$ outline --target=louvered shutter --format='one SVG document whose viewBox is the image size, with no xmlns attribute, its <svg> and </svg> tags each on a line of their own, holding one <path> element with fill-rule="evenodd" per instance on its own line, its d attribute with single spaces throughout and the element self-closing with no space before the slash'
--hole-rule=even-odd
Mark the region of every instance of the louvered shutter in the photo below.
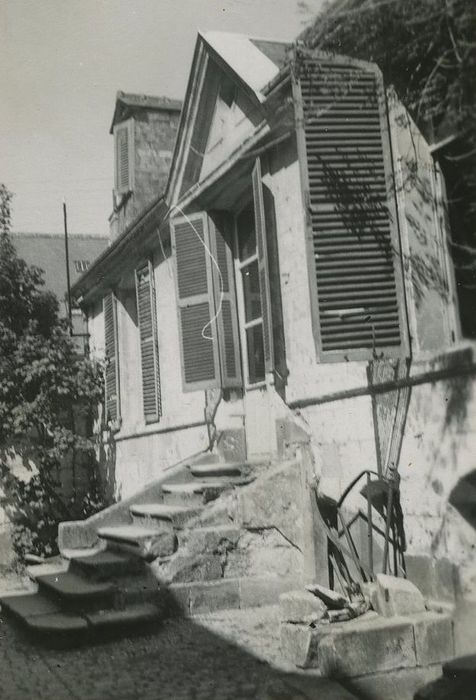
<svg viewBox="0 0 476 700">
<path fill-rule="evenodd" d="M 146 422 L 158 421 L 162 413 L 160 382 L 159 354 L 157 328 L 155 291 L 153 267 L 149 261 L 145 266 L 136 271 L 136 289 L 141 358 L 143 407 L 144 417 Z"/>
<path fill-rule="evenodd" d="M 119 193 L 126 193 L 131 190 L 130 173 L 130 142 L 129 144 L 130 134 L 129 126 L 126 122 L 126 124 L 115 127 L 114 133 L 115 135 L 116 159 L 116 191 Z"/>
<path fill-rule="evenodd" d="M 242 387 L 240 348 L 234 278 L 234 270 L 233 257 L 231 249 L 231 223 L 225 214 L 216 212 L 209 219 L 210 247 L 219 269 L 220 275 L 216 266 L 212 261 L 212 272 L 215 295 L 215 306 L 217 317 L 217 327 L 221 376 L 221 387 L 226 388 Z"/>
<path fill-rule="evenodd" d="M 259 279 L 263 325 L 263 339 L 265 366 L 265 372 L 272 372 L 274 368 L 273 332 L 268 262 L 267 241 L 264 199 L 263 194 L 260 158 L 258 158 L 253 169 L 252 176 L 255 220 L 257 246 Z"/>
<path fill-rule="evenodd" d="M 303 52 L 296 64 L 293 86 L 299 153 L 308 221 L 308 241 L 315 327 L 319 353 L 322 359 L 365 358 L 383 354 L 400 355 L 403 329 L 401 266 L 392 169 L 389 157 L 388 124 L 381 74 L 375 66 L 329 56 Z"/>
<path fill-rule="evenodd" d="M 112 293 L 103 298 L 103 307 L 105 330 L 105 356 L 106 361 L 105 376 L 105 399 L 106 423 L 117 423 L 120 417 L 120 397 L 119 374 L 119 367 L 117 325 L 117 304 L 115 296 Z"/>
<path fill-rule="evenodd" d="M 404 242 L 404 265 L 406 281 L 412 308 L 410 319 L 415 349 L 424 350 L 439 350 L 451 344 L 456 334 L 454 318 L 454 293 L 453 282 L 449 269 L 448 232 L 445 217 L 445 204 L 442 189 L 444 183 L 428 144 L 393 90 L 389 94 L 390 122 L 392 127 L 393 147 L 400 218 Z"/>
<path fill-rule="evenodd" d="M 183 384 L 186 391 L 216 387 L 220 387 L 220 375 L 217 333 L 217 325 L 215 321 L 215 302 L 213 289 L 207 214 L 200 213 L 171 220 L 172 242 L 176 266 L 176 286 L 180 340 L 181 344 Z"/>
</svg>

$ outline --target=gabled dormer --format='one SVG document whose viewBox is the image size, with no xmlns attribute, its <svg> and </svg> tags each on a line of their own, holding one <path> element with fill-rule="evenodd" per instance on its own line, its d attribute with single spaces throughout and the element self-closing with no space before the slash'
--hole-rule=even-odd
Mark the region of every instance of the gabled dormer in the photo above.
<svg viewBox="0 0 476 700">
<path fill-rule="evenodd" d="M 167 199 L 170 205 L 178 202 L 191 188 L 205 181 L 231 157 L 235 151 L 255 135 L 260 126 L 264 127 L 269 115 L 265 113 L 263 88 L 277 76 L 286 59 L 289 43 L 252 38 L 240 35 L 218 32 L 207 32 L 198 36 L 191 72 L 182 114 L 169 183 Z"/>
<path fill-rule="evenodd" d="M 182 102 L 165 97 L 158 97 L 118 92 L 110 132 L 114 138 L 114 175 L 113 212 L 110 219 L 112 237 L 116 237 L 153 201 L 164 191 L 169 173 L 181 109 Z"/>
</svg>

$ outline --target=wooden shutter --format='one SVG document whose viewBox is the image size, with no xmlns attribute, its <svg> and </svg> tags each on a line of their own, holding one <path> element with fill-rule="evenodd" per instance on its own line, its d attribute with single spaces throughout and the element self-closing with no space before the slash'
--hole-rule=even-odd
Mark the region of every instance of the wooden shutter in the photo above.
<svg viewBox="0 0 476 700">
<path fill-rule="evenodd" d="M 158 421 L 162 413 L 160 385 L 159 351 L 158 344 L 154 274 L 152 265 L 149 261 L 146 265 L 136 271 L 136 288 L 141 359 L 143 407 L 144 417 L 146 422 Z"/>
<path fill-rule="evenodd" d="M 269 276 L 265 211 L 262 185 L 261 168 L 260 159 L 258 158 L 253 169 L 252 176 L 255 220 L 257 246 L 259 279 L 263 325 L 263 337 L 265 368 L 265 372 L 273 372 L 274 366 L 273 332 Z"/>
<path fill-rule="evenodd" d="M 212 261 L 212 272 L 215 300 L 215 312 L 217 316 L 217 329 L 219 349 L 221 384 L 222 388 L 234 388 L 242 386 L 241 365 L 239 335 L 234 278 L 234 266 L 231 248 L 231 223 L 226 214 L 215 212 L 209 219 L 210 247 L 221 274 L 219 274 L 216 266 Z"/>
<path fill-rule="evenodd" d="M 185 391 L 217 387 L 220 387 L 220 371 L 217 332 L 217 324 L 213 320 L 215 316 L 215 303 L 212 278 L 210 251 L 210 245 L 207 216 L 204 212 L 184 217 L 177 218 L 171 221 L 172 242 L 176 266 L 176 287 L 182 360 L 183 383 Z"/>
<path fill-rule="evenodd" d="M 414 350 L 440 350 L 452 344 L 456 335 L 454 316 L 455 305 L 453 283 L 449 270 L 448 232 L 445 219 L 445 204 L 441 188 L 443 181 L 428 144 L 393 90 L 389 94 L 389 107 L 396 178 L 399 213 L 402 231 L 405 279 L 411 308 L 409 313 Z"/>
<path fill-rule="evenodd" d="M 112 293 L 103 298 L 103 307 L 105 330 L 105 356 L 106 361 L 105 376 L 105 401 L 106 423 L 118 423 L 120 416 L 120 395 L 119 372 L 118 340 L 117 329 L 117 304 L 115 295 Z"/>
<path fill-rule="evenodd" d="M 296 107 L 296 123 L 307 219 L 311 287 L 316 340 L 321 358 L 340 359 L 347 357 L 364 359 L 379 354 L 400 355 L 403 329 L 403 291 L 400 272 L 401 263 L 392 168 L 389 155 L 388 124 L 381 74 L 374 65 L 303 51 L 293 80 L 293 94 Z"/>
<path fill-rule="evenodd" d="M 131 138 L 129 124 L 127 123 L 122 125 L 116 126 L 114 131 L 115 137 L 116 159 L 116 191 L 119 193 L 126 193 L 131 190 L 130 165 L 130 147 L 131 149 L 130 138 Z"/>
</svg>

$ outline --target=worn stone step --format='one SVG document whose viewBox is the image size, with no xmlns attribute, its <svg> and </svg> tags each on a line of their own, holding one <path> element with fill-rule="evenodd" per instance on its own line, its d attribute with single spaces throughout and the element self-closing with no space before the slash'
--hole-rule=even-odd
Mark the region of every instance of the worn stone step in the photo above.
<svg viewBox="0 0 476 700">
<path fill-rule="evenodd" d="M 198 506 L 205 505 L 210 502 L 217 499 L 221 494 L 241 483 L 241 480 L 226 478 L 220 479 L 216 478 L 204 479 L 196 479 L 186 482 L 173 482 L 163 485 L 162 489 L 164 497 L 164 504 L 194 505 Z"/>
<path fill-rule="evenodd" d="M 70 570 L 85 576 L 89 579 L 103 581 L 111 577 L 115 577 L 140 573 L 144 571 L 144 561 L 136 556 L 128 554 L 109 550 L 103 550 L 105 551 L 95 552 L 89 556 L 84 556 L 72 557 L 70 561 Z"/>
<path fill-rule="evenodd" d="M 148 602 L 141 602 L 127 606 L 123 609 L 100 609 L 94 612 L 70 612 L 62 610 L 54 600 L 37 593 L 27 595 L 9 596 L 2 600 L 2 612 L 15 618 L 26 631 L 43 644 L 59 648 L 78 646 L 84 643 L 119 635 L 135 633 L 147 633 L 159 622 L 162 616 L 161 609 L 155 604 Z"/>
<path fill-rule="evenodd" d="M 242 463 L 210 462 L 212 463 L 194 464 L 190 466 L 190 471 L 193 476 L 198 478 L 209 477 L 239 477 L 245 474 L 248 470 L 246 465 Z"/>
<path fill-rule="evenodd" d="M 111 630 L 112 631 L 122 628 L 128 631 L 134 627 L 147 625 L 158 622 L 161 618 L 161 614 L 159 608 L 155 605 L 151 603 L 143 603 L 141 604 L 131 605 L 121 610 L 102 610 L 89 614 L 85 616 L 89 624 L 94 628 L 101 631 Z"/>
<path fill-rule="evenodd" d="M 73 572 L 68 571 L 63 573 L 38 576 L 36 580 L 39 586 L 39 593 L 49 597 L 58 602 L 62 610 L 94 610 L 113 606 L 115 598 L 115 587 L 108 582 L 94 582 L 86 579 Z"/>
<path fill-rule="evenodd" d="M 112 526 L 99 528 L 97 532 L 99 538 L 105 541 L 109 550 L 124 552 L 138 556 L 147 561 L 152 561 L 159 556 L 170 556 L 177 548 L 177 539 L 173 531 L 158 531 L 156 527 L 147 526 L 135 524 L 130 525 Z"/>
<path fill-rule="evenodd" d="M 136 522 L 143 520 L 147 522 L 148 527 L 155 527 L 160 530 L 164 524 L 172 526 L 176 528 L 181 528 L 190 518 L 198 515 L 202 509 L 198 506 L 186 506 L 178 504 L 154 503 L 149 504 L 142 504 L 132 505 L 130 509 L 131 514 Z"/>
<path fill-rule="evenodd" d="M 25 621 L 27 617 L 49 614 L 60 612 L 60 607 L 58 603 L 40 593 L 36 592 L 34 593 L 11 595 L 2 596 L 0 602 L 2 614 L 6 614 L 16 619 L 21 622 Z"/>
</svg>

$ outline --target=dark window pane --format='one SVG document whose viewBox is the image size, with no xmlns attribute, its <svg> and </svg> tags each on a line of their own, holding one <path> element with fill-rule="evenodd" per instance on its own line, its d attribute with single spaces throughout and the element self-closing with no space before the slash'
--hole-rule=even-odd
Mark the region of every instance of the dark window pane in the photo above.
<svg viewBox="0 0 476 700">
<path fill-rule="evenodd" d="M 258 263 L 256 261 L 246 266 L 241 270 L 243 285 L 243 291 L 245 311 L 245 321 L 248 322 L 257 318 L 261 317 L 261 305 L 258 270 Z"/>
<path fill-rule="evenodd" d="M 248 381 L 251 384 L 264 380 L 265 376 L 264 357 L 263 339 L 262 324 L 258 324 L 246 330 L 248 363 L 249 374 Z"/>
<path fill-rule="evenodd" d="M 254 211 L 252 205 L 243 210 L 237 217 L 237 231 L 238 237 L 239 259 L 242 261 L 250 257 L 256 253 L 256 239 L 255 228 Z"/>
</svg>

